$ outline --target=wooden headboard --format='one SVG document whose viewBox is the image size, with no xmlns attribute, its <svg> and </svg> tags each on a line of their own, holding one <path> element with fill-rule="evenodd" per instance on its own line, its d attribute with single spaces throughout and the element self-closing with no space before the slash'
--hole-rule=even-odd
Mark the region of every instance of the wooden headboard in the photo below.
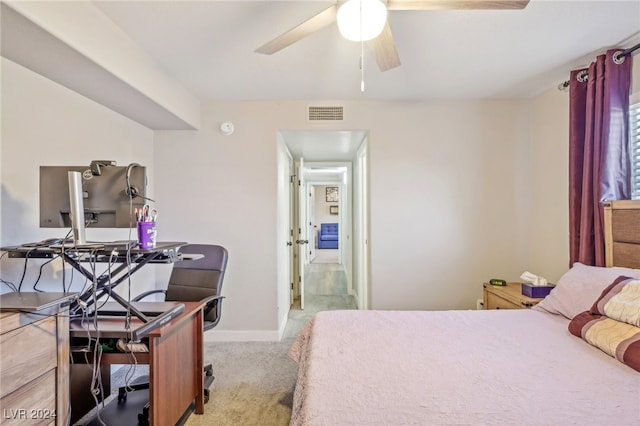
<svg viewBox="0 0 640 426">
<path fill-rule="evenodd" d="M 640 269 L 640 200 L 621 200 L 605 202 L 604 206 L 605 248 L 607 267 L 614 266 L 633 268 Z"/>
</svg>

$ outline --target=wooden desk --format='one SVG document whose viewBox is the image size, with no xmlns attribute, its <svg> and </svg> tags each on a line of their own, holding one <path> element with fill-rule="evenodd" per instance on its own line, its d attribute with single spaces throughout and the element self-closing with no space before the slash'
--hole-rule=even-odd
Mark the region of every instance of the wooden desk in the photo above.
<svg viewBox="0 0 640 426">
<path fill-rule="evenodd" d="M 148 339 L 149 353 L 135 353 L 137 363 L 148 363 L 150 372 L 150 386 L 149 390 L 150 402 L 150 425 L 164 426 L 176 424 L 185 413 L 193 407 L 196 414 L 204 413 L 203 338 L 203 302 L 183 302 L 186 309 L 170 322 L 150 332 Z M 117 336 L 122 337 L 126 336 L 124 329 L 124 317 L 111 316 L 98 318 L 98 332 L 93 327 L 93 321 L 88 321 L 83 324 L 79 319 L 70 322 L 71 337 L 86 337 L 88 332 L 95 337 Z M 131 364 L 130 354 L 120 353 L 102 353 L 102 364 Z M 85 362 L 85 355 L 91 363 L 93 353 L 71 351 L 75 362 Z M 136 328 L 144 323 L 137 318 L 131 318 L 131 327 Z M 138 303 L 140 309 L 145 310 L 145 304 L 150 311 L 154 302 Z"/>
</svg>

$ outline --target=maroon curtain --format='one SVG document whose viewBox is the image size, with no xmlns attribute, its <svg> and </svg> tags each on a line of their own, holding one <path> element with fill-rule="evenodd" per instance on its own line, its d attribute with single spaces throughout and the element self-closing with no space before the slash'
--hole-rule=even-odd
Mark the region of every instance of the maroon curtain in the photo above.
<svg viewBox="0 0 640 426">
<path fill-rule="evenodd" d="M 602 201 L 630 198 L 630 168 L 628 134 L 628 117 L 631 68 L 631 56 L 617 57 L 622 50 L 610 50 L 604 55 L 598 56 L 588 69 L 571 71 L 570 82 L 569 180 L 570 245 L 570 265 L 579 262 L 589 265 L 605 266 Z"/>
</svg>

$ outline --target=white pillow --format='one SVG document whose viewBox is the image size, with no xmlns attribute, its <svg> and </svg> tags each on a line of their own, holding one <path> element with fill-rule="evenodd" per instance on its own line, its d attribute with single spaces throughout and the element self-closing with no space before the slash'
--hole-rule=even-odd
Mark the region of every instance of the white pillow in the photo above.
<svg viewBox="0 0 640 426">
<path fill-rule="evenodd" d="M 625 276 L 640 279 L 640 270 L 618 267 L 595 267 L 576 262 L 570 270 L 563 275 L 549 295 L 531 309 L 562 315 L 572 320 L 576 315 L 590 309 L 595 301 L 599 298 L 604 289 L 620 276 Z"/>
</svg>

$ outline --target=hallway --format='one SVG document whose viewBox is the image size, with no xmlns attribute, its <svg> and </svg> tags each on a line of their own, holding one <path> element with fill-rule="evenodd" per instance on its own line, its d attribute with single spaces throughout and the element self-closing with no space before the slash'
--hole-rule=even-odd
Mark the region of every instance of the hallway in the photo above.
<svg viewBox="0 0 640 426">
<path fill-rule="evenodd" d="M 332 255 L 329 250 L 317 251 L 324 254 L 317 256 L 316 261 L 306 266 L 305 274 L 305 310 L 300 310 L 299 300 L 295 301 L 290 311 L 283 339 L 294 338 L 315 313 L 328 310 L 357 309 L 354 296 L 347 293 L 347 280 L 343 265 L 336 263 L 327 263 Z"/>
</svg>

